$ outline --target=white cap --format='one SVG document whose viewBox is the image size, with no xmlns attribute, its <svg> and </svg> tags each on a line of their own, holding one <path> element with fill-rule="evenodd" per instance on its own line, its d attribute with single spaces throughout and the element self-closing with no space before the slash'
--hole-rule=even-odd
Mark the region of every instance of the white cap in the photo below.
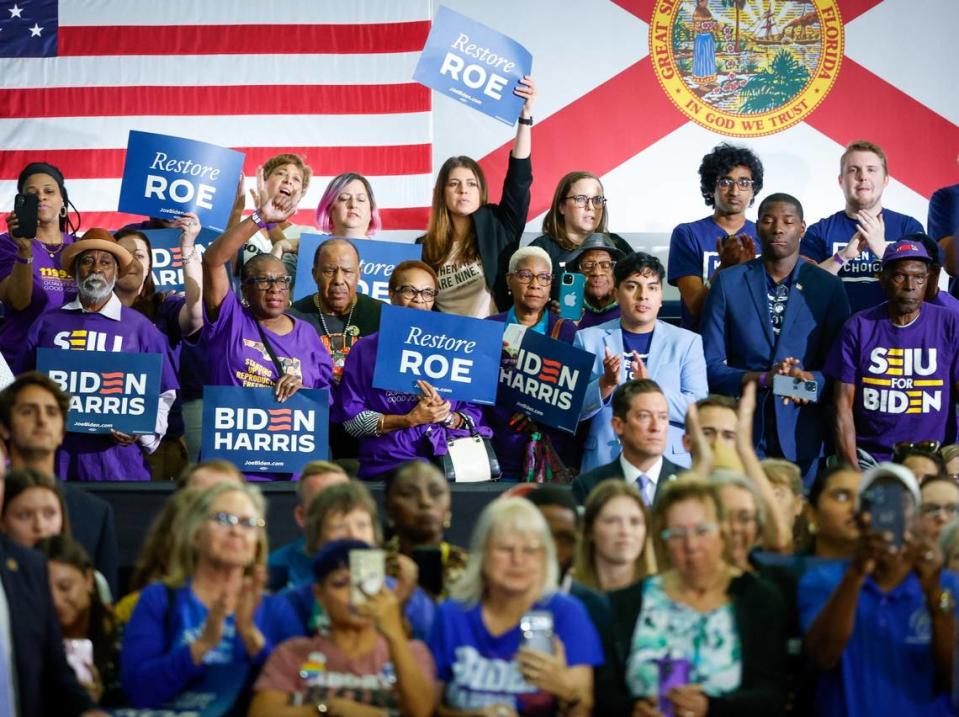
<svg viewBox="0 0 959 717">
<path fill-rule="evenodd" d="M 857 513 L 861 508 L 861 498 L 865 491 L 874 483 L 881 478 L 890 477 L 900 481 L 912 496 L 917 507 L 921 502 L 921 497 L 919 485 L 913 473 L 905 466 L 888 462 L 883 462 L 865 472 L 860 481 L 856 507 Z"/>
</svg>

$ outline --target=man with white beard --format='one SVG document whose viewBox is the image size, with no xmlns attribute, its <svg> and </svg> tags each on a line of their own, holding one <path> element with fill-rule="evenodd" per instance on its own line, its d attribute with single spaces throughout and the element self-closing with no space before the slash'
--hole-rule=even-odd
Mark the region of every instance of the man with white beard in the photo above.
<svg viewBox="0 0 959 717">
<path fill-rule="evenodd" d="M 57 475 L 66 480 L 92 481 L 113 480 L 150 480 L 151 472 L 143 454 L 154 451 L 167 429 L 167 417 L 178 387 L 168 339 L 142 314 L 121 304 L 113 291 L 117 282 L 137 277 L 143 270 L 138 261 L 114 240 L 106 230 L 90 229 L 82 239 L 63 250 L 62 267 L 76 278 L 78 298 L 45 315 L 30 329 L 19 371 L 35 368 L 37 348 L 160 354 L 162 358 L 159 402 L 154 434 L 134 436 L 114 431 L 109 434 L 67 434 L 57 459 Z"/>
</svg>

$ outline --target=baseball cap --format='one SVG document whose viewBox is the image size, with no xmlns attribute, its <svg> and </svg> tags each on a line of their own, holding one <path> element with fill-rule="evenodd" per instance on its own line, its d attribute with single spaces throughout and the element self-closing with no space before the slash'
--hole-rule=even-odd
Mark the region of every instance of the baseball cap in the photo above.
<svg viewBox="0 0 959 717">
<path fill-rule="evenodd" d="M 866 490 L 874 483 L 883 478 L 891 478 L 899 481 L 909 491 L 917 506 L 921 503 L 921 497 L 919 485 L 912 471 L 902 465 L 887 462 L 883 462 L 868 470 L 864 473 L 860 481 L 856 507 L 857 513 L 861 508 L 861 499 Z"/>
<path fill-rule="evenodd" d="M 927 264 L 932 262 L 931 258 L 924 247 L 921 240 L 908 237 L 895 241 L 887 246 L 882 258 L 882 265 L 885 267 L 894 262 L 907 259 L 917 259 L 926 262 Z"/>
</svg>

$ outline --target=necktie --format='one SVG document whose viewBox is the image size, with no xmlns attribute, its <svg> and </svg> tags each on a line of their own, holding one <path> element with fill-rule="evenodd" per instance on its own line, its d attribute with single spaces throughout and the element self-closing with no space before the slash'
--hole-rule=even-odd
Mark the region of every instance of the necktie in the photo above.
<svg viewBox="0 0 959 717">
<path fill-rule="evenodd" d="M 651 494 L 652 482 L 650 478 L 645 474 L 640 474 L 637 480 L 644 502 L 649 507 L 652 503 L 652 498 Z"/>
</svg>

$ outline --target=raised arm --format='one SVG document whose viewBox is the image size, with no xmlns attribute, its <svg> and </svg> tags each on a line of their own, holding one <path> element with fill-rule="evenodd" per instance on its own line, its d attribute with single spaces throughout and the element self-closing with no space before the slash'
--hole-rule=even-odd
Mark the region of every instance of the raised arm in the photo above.
<svg viewBox="0 0 959 717">
<path fill-rule="evenodd" d="M 530 76 L 524 76 L 517 87 L 513 89 L 514 94 L 526 99 L 520 114 L 520 120 L 530 120 L 532 116 L 532 111 L 537 95 L 535 84 Z M 518 159 L 525 159 L 531 155 L 531 125 L 518 122 L 516 135 L 511 155 Z"/>
<path fill-rule="evenodd" d="M 15 212 L 7 216 L 8 229 L 10 233 L 10 240 L 14 245 L 14 252 L 12 268 L 10 272 L 0 283 L 0 301 L 10 309 L 21 311 L 26 309 L 30 304 L 32 298 L 33 282 L 33 238 L 13 238 L 13 232 L 19 225 Z"/>
<path fill-rule="evenodd" d="M 194 213 L 188 213 L 177 219 L 176 226 L 181 227 L 180 243 L 185 293 L 185 302 L 180 311 L 178 318 L 181 335 L 185 337 L 191 335 L 201 328 L 203 320 L 202 293 L 203 279 L 202 262 L 195 244 L 200 228 L 200 221 Z"/>
</svg>

